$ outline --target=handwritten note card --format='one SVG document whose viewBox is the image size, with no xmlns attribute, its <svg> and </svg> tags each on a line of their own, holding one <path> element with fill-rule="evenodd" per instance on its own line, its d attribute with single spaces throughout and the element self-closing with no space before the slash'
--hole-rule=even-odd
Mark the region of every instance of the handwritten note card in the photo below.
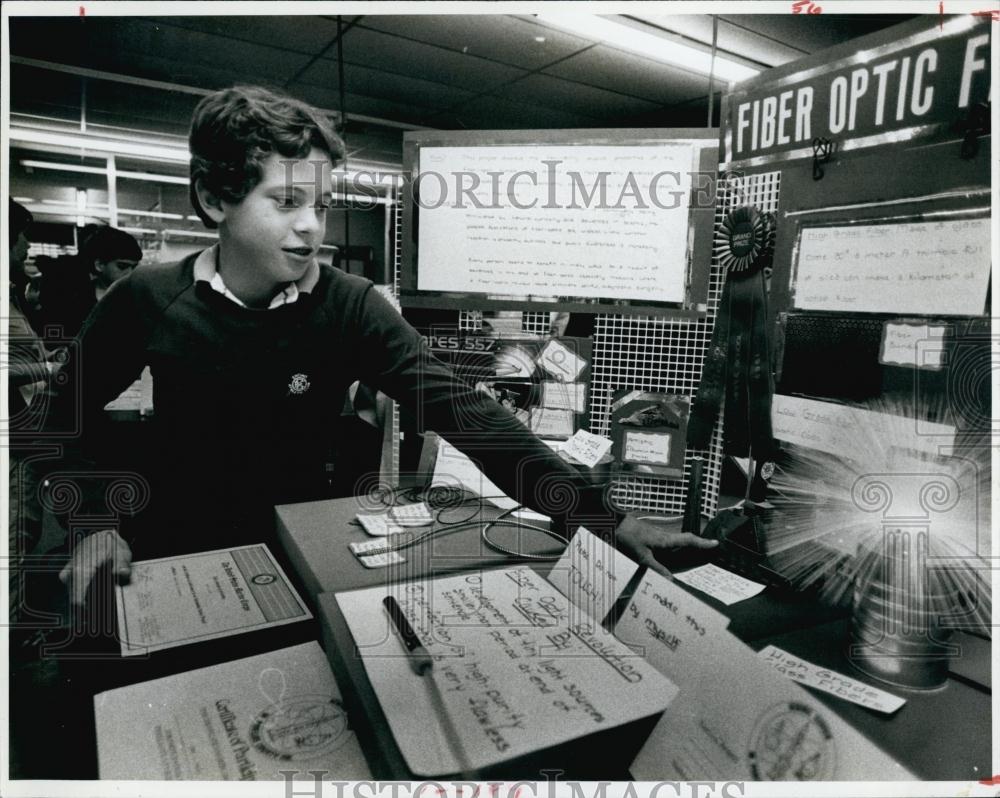
<svg viewBox="0 0 1000 798">
<path fill-rule="evenodd" d="M 704 637 L 721 633 L 729 624 L 728 618 L 656 572 L 647 570 L 615 629 L 618 639 L 634 648 L 667 676 L 676 666 L 671 662 L 679 658 L 691 658 L 692 667 Z"/>
<path fill-rule="evenodd" d="M 428 177 L 420 181 L 420 246 L 418 250 L 418 289 L 483 292 L 504 296 L 569 296 L 678 302 L 684 300 L 691 177 L 695 164 L 695 148 L 690 142 L 621 146 L 546 145 L 524 146 L 421 147 L 419 170 Z M 457 176 L 479 177 L 474 186 L 463 184 L 476 200 L 472 201 L 456 187 Z"/>
<path fill-rule="evenodd" d="M 795 288 L 795 307 L 814 310 L 908 314 L 975 315 L 983 314 L 990 273 L 990 220 L 985 218 L 901 224 L 804 228 L 801 233 Z"/>
<path fill-rule="evenodd" d="M 646 433 L 626 431 L 624 438 L 624 446 L 623 459 L 628 462 L 661 465 L 668 465 L 670 458 L 670 451 L 671 435 L 667 433 Z"/>
<path fill-rule="evenodd" d="M 335 597 L 352 633 L 366 671 L 409 770 L 419 776 L 435 776 L 458 771 L 457 757 L 450 751 L 428 689 L 410 669 L 402 643 L 380 608 L 383 597 L 391 591 L 435 660 L 432 674 L 443 695 L 444 707 L 462 743 L 469 768 L 478 769 L 663 711 L 678 693 L 671 682 L 604 630 L 573 620 L 580 615 L 565 596 L 530 568 L 509 568 L 340 593 Z"/>
<path fill-rule="evenodd" d="M 944 348 L 944 336 L 947 328 L 943 325 L 892 323 L 885 323 L 879 358 L 881 364 L 909 366 L 939 371 L 943 364 Z"/>
<path fill-rule="evenodd" d="M 674 578 L 703 592 L 728 606 L 740 601 L 753 597 L 765 589 L 765 585 L 744 578 L 710 563 L 683 572 L 674 574 Z"/>
<path fill-rule="evenodd" d="M 576 413 L 584 413 L 586 408 L 586 383 L 568 382 L 555 382 L 547 381 L 542 383 L 542 406 L 549 408 L 558 408 L 571 410 Z"/>
<path fill-rule="evenodd" d="M 858 428 L 884 430 L 886 438 L 915 451 L 938 455 L 938 447 L 952 445 L 956 431 L 955 426 L 921 420 L 918 424 L 907 418 L 798 397 L 775 394 L 772 406 L 772 423 L 775 438 L 816 450 L 841 455 L 849 454 L 860 443 L 854 431 Z"/>
<path fill-rule="evenodd" d="M 531 408 L 530 414 L 529 429 L 539 436 L 568 437 L 572 435 L 574 430 L 574 415 L 572 411 L 540 407 Z"/>
<path fill-rule="evenodd" d="M 537 362 L 545 371 L 564 382 L 574 382 L 586 364 L 586 360 L 578 355 L 565 345 L 555 340 L 550 340 L 539 355 Z"/>
<path fill-rule="evenodd" d="M 570 455 L 576 460 L 592 469 L 610 449 L 613 441 L 607 437 L 595 435 L 581 428 L 566 443 L 563 452 Z"/>
<path fill-rule="evenodd" d="M 587 617 L 599 624 L 604 620 L 613 605 L 638 569 L 638 565 L 608 543 L 592 534 L 581 526 L 570 542 L 565 552 L 548 575 L 549 582 L 556 586 L 577 607 L 583 610 Z"/>
<path fill-rule="evenodd" d="M 758 652 L 764 662 L 791 679 L 805 685 L 828 693 L 868 708 L 891 715 L 905 703 L 904 699 L 831 670 L 822 668 L 799 658 L 777 647 L 770 645 Z"/>
</svg>

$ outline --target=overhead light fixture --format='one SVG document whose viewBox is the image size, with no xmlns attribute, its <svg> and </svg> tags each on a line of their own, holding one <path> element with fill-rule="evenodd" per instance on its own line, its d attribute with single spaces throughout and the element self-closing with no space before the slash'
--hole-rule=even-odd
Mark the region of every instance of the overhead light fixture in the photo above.
<svg viewBox="0 0 1000 798">
<path fill-rule="evenodd" d="M 135 216 L 175 220 L 183 220 L 184 216 L 181 214 L 165 212 L 146 211 L 118 208 L 119 215 Z"/>
<path fill-rule="evenodd" d="M 80 164 L 73 164 L 26 159 L 21 159 L 20 164 L 26 167 L 58 171 L 105 175 L 107 171 L 105 167 L 88 166 Z M 187 177 L 151 173 L 116 170 L 116 175 L 121 178 L 143 181 L 167 183 L 181 185 L 188 185 L 189 181 Z"/>
<path fill-rule="evenodd" d="M 83 227 L 85 223 L 84 215 L 87 207 L 87 193 L 86 189 L 77 189 L 76 196 L 76 200 L 77 218 L 76 223 L 77 227 Z"/>
<path fill-rule="evenodd" d="M 211 239 L 215 240 L 219 236 L 215 233 L 210 233 L 190 230 L 172 229 L 166 229 L 162 231 L 166 235 L 172 235 L 180 237 L 189 237 Z"/>
<path fill-rule="evenodd" d="M 159 145 L 130 141 L 105 139 L 79 134 L 67 134 L 18 127 L 9 129 L 8 139 L 12 143 L 23 143 L 111 153 L 123 156 L 131 156 L 169 162 L 186 163 L 190 162 L 190 154 L 187 149 L 175 148 Z"/>
<path fill-rule="evenodd" d="M 127 227 L 123 226 L 118 228 L 119 230 L 130 233 L 141 235 L 156 235 L 157 231 L 149 228 L 133 227 Z"/>
<path fill-rule="evenodd" d="M 712 74 L 721 79 L 731 82 L 738 82 L 756 76 L 760 71 L 716 54 L 714 63 L 710 52 L 683 43 L 673 38 L 656 35 L 616 21 L 612 18 L 589 14 L 567 12 L 535 14 L 536 20 L 578 35 L 659 61 L 707 75 Z"/>
</svg>

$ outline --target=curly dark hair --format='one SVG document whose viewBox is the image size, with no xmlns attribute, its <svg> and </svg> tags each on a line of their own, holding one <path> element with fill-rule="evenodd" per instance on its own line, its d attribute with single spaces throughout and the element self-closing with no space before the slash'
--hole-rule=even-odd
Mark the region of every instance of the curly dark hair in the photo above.
<svg viewBox="0 0 1000 798">
<path fill-rule="evenodd" d="M 217 197 L 231 203 L 240 202 L 261 180 L 261 163 L 274 153 L 290 158 L 303 158 L 314 147 L 326 152 L 335 164 L 344 157 L 344 144 L 321 111 L 297 99 L 255 86 L 238 86 L 215 92 L 203 98 L 194 110 L 189 137 L 190 157 L 190 198 L 195 211 L 208 228 L 216 228 L 216 224 L 205 212 L 197 196 L 198 183 Z"/>
</svg>

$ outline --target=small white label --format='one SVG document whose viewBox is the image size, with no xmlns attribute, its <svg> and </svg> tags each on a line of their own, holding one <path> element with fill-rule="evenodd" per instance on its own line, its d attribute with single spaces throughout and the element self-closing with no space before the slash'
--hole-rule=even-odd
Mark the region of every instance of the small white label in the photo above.
<svg viewBox="0 0 1000 798">
<path fill-rule="evenodd" d="M 391 565 L 405 562 L 404 558 L 396 552 L 390 552 L 386 554 L 363 556 L 358 558 L 364 566 L 372 569 L 386 567 Z"/>
<path fill-rule="evenodd" d="M 797 657 L 775 646 L 768 646 L 759 652 L 761 659 L 787 677 L 799 683 L 828 693 L 843 699 L 882 713 L 891 714 L 895 712 L 905 703 L 904 699 L 829 669 L 825 669 Z"/>
<path fill-rule="evenodd" d="M 401 526 L 425 526 L 433 523 L 433 516 L 425 502 L 419 502 L 415 503 L 395 506 L 390 509 L 389 513 L 392 519 Z"/>
<path fill-rule="evenodd" d="M 574 415 L 572 411 L 537 407 L 531 409 L 529 428 L 538 436 L 548 436 L 569 437 L 574 433 Z"/>
<path fill-rule="evenodd" d="M 356 518 L 368 534 L 375 537 L 383 537 L 393 534 L 397 534 L 403 531 L 403 527 L 389 520 L 386 514 L 382 513 L 378 514 L 358 514 Z"/>
<path fill-rule="evenodd" d="M 674 575 L 675 579 L 697 589 L 728 606 L 735 603 L 752 597 L 763 591 L 766 585 L 751 581 L 710 563 Z"/>
<path fill-rule="evenodd" d="M 581 429 L 576 432 L 563 448 L 564 452 L 589 468 L 593 468 L 609 450 L 612 445 L 611 439 L 593 434 Z"/>
<path fill-rule="evenodd" d="M 586 364 L 585 360 L 577 355 L 568 348 L 556 340 L 550 340 L 538 357 L 537 362 L 543 369 L 564 382 L 574 382 Z"/>
<path fill-rule="evenodd" d="M 557 408 L 571 410 L 576 413 L 584 413 L 586 404 L 586 384 L 577 382 L 554 382 L 548 381 L 542 383 L 542 405 L 547 408 Z"/>
<path fill-rule="evenodd" d="M 667 433 L 647 433 L 629 431 L 625 433 L 623 459 L 628 462 L 658 465 L 668 465 L 670 456 L 670 443 L 671 435 Z"/>
<path fill-rule="evenodd" d="M 885 324 L 879 362 L 888 365 L 914 366 L 930 370 L 940 370 L 943 364 L 944 346 L 944 338 L 947 328 L 943 325 L 892 323 Z"/>
</svg>

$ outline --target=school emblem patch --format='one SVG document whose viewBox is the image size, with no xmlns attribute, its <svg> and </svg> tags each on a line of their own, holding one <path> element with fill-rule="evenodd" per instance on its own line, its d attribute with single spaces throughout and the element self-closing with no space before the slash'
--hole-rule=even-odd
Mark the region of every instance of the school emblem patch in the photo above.
<svg viewBox="0 0 1000 798">
<path fill-rule="evenodd" d="M 299 395 L 304 393 L 309 389 L 310 385 L 307 375 L 302 373 L 298 373 L 293 375 L 288 387 L 291 394 Z"/>
</svg>

